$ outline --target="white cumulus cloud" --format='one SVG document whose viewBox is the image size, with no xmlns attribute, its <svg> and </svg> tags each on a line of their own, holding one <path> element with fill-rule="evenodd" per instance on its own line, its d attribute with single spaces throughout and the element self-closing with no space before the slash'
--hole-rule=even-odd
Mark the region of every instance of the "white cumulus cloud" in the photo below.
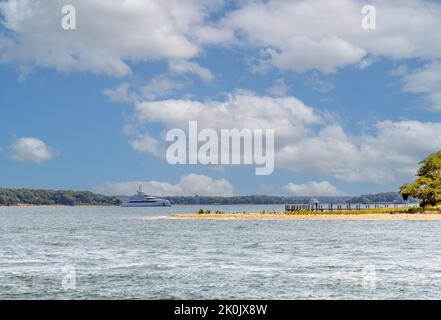
<svg viewBox="0 0 441 320">
<path fill-rule="evenodd" d="M 161 123 L 167 128 L 188 128 L 188 120 L 196 120 L 201 128 L 208 127 L 215 129 L 232 128 L 241 129 L 245 128 L 256 129 L 275 129 L 277 136 L 281 139 L 294 139 L 304 136 L 308 126 L 319 123 L 323 120 L 313 109 L 304 105 L 301 101 L 294 97 L 276 97 L 260 96 L 250 92 L 242 91 L 237 91 L 228 95 L 224 101 L 210 101 L 202 102 L 194 100 L 170 99 L 172 100 L 150 101 L 137 103 L 135 107 L 136 117 L 141 124 L 152 123 Z"/>
<path fill-rule="evenodd" d="M 131 146 L 137 151 L 143 153 L 149 153 L 156 156 L 159 156 L 159 151 L 160 147 L 159 145 L 159 141 L 153 137 L 147 132 L 142 133 L 138 135 L 130 141 Z"/>
<path fill-rule="evenodd" d="M 174 61 L 170 62 L 170 68 L 171 72 L 177 75 L 191 74 L 195 74 L 196 75 L 203 81 L 209 83 L 213 81 L 214 81 L 214 76 L 208 68 L 202 67 L 198 64 L 193 62 L 185 61 Z"/>
<path fill-rule="evenodd" d="M 72 0 L 68 3 L 77 9 L 77 31 L 66 31 L 61 28 L 61 9 L 66 3 L 61 0 L 44 1 L 8 0 L 0 2 L 0 12 L 4 27 L 9 31 L 0 37 L 0 61 L 4 63 L 13 62 L 20 66 L 22 79 L 36 66 L 55 68 L 62 72 L 85 72 L 120 77 L 132 74 L 132 64 L 162 60 L 169 61 L 171 72 L 177 74 L 195 74 L 206 82 L 213 81 L 214 77 L 210 70 L 195 61 L 210 46 L 228 50 L 245 49 L 249 60 L 258 61 L 253 70 L 266 70 L 271 66 L 300 73 L 309 70 L 317 70 L 323 73 L 332 73 L 342 68 L 353 65 L 365 68 L 382 58 L 400 61 L 407 59 L 417 59 L 426 63 L 433 73 L 438 71 L 436 64 L 441 58 L 441 48 L 438 43 L 441 38 L 441 2 L 426 0 L 373 0 L 368 2 L 377 9 L 376 30 L 366 30 L 362 28 L 362 9 L 367 3 L 362 0 L 268 0 L 240 1 L 234 6 L 228 5 L 228 1 L 216 0 L 167 0 L 133 0 L 129 1 L 113 0 Z M 427 76 L 426 70 L 416 70 L 412 76 L 415 80 L 405 79 L 407 91 L 425 94 L 434 109 L 439 109 L 440 92 L 431 88 L 413 89 L 412 82 Z M 124 96 L 124 87 L 119 87 L 120 91 L 107 93 L 112 99 L 125 101 L 131 97 Z M 146 88 L 145 96 L 158 97 L 155 88 Z M 332 84 L 320 88 L 327 92 Z M 437 86 L 436 80 L 431 86 Z"/>
<path fill-rule="evenodd" d="M 25 138 L 16 138 L 11 147 L 12 150 L 11 159 L 18 162 L 38 164 L 49 160 L 53 158 L 53 155 L 50 149 L 44 142 L 36 138 L 29 137 Z"/>
<path fill-rule="evenodd" d="M 296 196 L 342 196 L 346 194 L 337 188 L 327 181 L 315 182 L 316 181 L 311 181 L 304 184 L 298 184 L 290 183 L 282 188 L 291 195 Z"/>
<path fill-rule="evenodd" d="M 289 89 L 288 85 L 285 83 L 284 79 L 280 78 L 282 79 L 277 79 L 271 86 L 266 89 L 266 92 L 271 95 L 277 97 L 279 97 L 286 96 Z"/>
<path fill-rule="evenodd" d="M 319 0 L 269 0 L 267 1 L 247 1 L 235 11 L 229 13 L 223 21 L 226 26 L 235 30 L 250 44 L 264 49 L 270 63 L 283 70 L 292 70 L 301 72 L 313 69 L 328 73 L 334 72 L 338 69 L 349 65 L 358 64 L 365 66 L 374 57 L 386 57 L 392 59 L 409 59 L 416 58 L 429 60 L 441 58 L 441 48 L 438 44 L 441 37 L 441 23 L 439 19 L 441 12 L 441 4 L 433 1 L 422 0 L 418 1 L 386 1 L 378 0 L 368 1 L 376 8 L 377 18 L 377 26 L 375 30 L 366 30 L 361 27 L 363 5 L 367 5 L 366 1 L 356 0 L 341 0 L 337 1 Z"/>
<path fill-rule="evenodd" d="M 429 104 L 431 109 L 437 110 L 441 110 L 441 62 L 432 62 L 434 63 L 429 63 L 418 69 L 410 72 L 406 72 L 403 78 L 404 84 L 404 90 L 408 92 L 419 93 L 424 94 Z"/>
<path fill-rule="evenodd" d="M 131 73 L 130 62 L 160 59 L 186 59 L 197 56 L 201 49 L 197 35 L 202 35 L 207 41 L 214 42 L 210 35 L 221 35 L 231 31 L 217 30 L 215 26 L 206 24 L 206 17 L 212 9 L 217 7 L 216 1 L 144 0 L 123 1 L 119 0 L 71 0 L 67 3 L 75 8 L 77 13 L 77 30 L 66 31 L 61 28 L 62 8 L 67 2 L 62 0 L 40 1 L 18 0 L 9 0 L 0 2 L 0 13 L 3 17 L 5 27 L 14 34 L 0 42 L 2 61 L 15 61 L 34 64 L 45 67 L 53 67 L 62 72 L 83 71 L 112 76 L 125 76 Z"/>
<path fill-rule="evenodd" d="M 117 183 L 113 182 L 105 183 L 94 188 L 93 191 L 101 194 L 118 195 L 133 195 L 138 188 L 139 184 L 143 186 L 143 192 L 157 196 L 192 196 L 196 195 L 205 196 L 230 196 L 234 195 L 234 189 L 231 183 L 225 179 L 220 179 L 216 180 L 208 176 L 195 174 L 190 174 L 181 177 L 180 182 L 173 184 L 167 182 L 155 181 L 134 181 Z"/>
<path fill-rule="evenodd" d="M 167 97 L 175 93 L 184 87 L 183 83 L 181 83 L 170 78 L 165 75 L 157 75 L 148 82 L 144 84 L 132 85 L 125 82 L 120 84 L 113 88 L 108 88 L 103 90 L 103 95 L 107 97 L 110 101 L 122 103 L 129 102 L 135 102 L 145 100 L 153 100 Z"/>
<path fill-rule="evenodd" d="M 327 119 L 326 113 L 305 105 L 294 97 L 279 97 L 259 96 L 249 92 L 237 91 L 230 94 L 222 101 L 169 100 L 140 102 L 135 106 L 135 116 L 140 127 L 154 123 L 162 125 L 164 129 L 176 128 L 187 129 L 189 120 L 197 120 L 200 129 L 208 127 L 218 130 L 223 129 L 266 128 L 275 129 L 275 159 L 276 169 L 283 169 L 295 172 L 324 174 L 340 181 L 353 182 L 389 183 L 402 179 L 410 179 L 415 172 L 419 161 L 429 154 L 441 150 L 441 122 L 404 121 L 385 120 L 371 124 L 365 133 L 355 133 L 347 132 L 342 124 L 335 120 Z M 164 140 L 157 137 L 158 142 Z"/>
<path fill-rule="evenodd" d="M 109 101 L 116 102 L 121 102 L 119 103 L 130 102 L 136 100 L 136 98 L 130 91 L 130 85 L 127 83 L 123 83 L 114 88 L 108 88 L 103 90 L 102 94 L 111 100 Z"/>
</svg>

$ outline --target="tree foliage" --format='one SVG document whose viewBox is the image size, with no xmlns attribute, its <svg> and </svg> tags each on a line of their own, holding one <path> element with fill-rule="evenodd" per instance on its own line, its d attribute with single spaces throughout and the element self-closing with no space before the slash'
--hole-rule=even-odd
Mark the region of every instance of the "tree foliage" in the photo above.
<svg viewBox="0 0 441 320">
<path fill-rule="evenodd" d="M 405 202 L 402 197 L 400 193 L 396 192 L 382 192 L 384 193 L 371 194 L 367 194 L 356 197 L 354 197 L 347 201 L 348 202 L 352 203 L 365 204 L 384 203 L 395 204 L 402 204 Z"/>
<path fill-rule="evenodd" d="M 293 196 L 289 197 L 283 197 L 264 195 L 249 195 L 245 196 L 221 197 L 210 196 L 212 197 L 202 196 L 187 196 L 165 197 L 175 205 L 272 205 L 295 204 L 302 204 L 309 203 L 311 197 L 297 197 Z M 346 203 L 344 202 L 369 204 L 378 203 L 405 203 L 399 192 L 385 192 L 383 193 L 362 195 L 357 197 L 341 196 L 315 197 L 322 203 Z"/>
<path fill-rule="evenodd" d="M 421 206 L 425 207 L 429 205 L 434 206 L 441 203 L 441 151 L 430 155 L 427 158 L 420 162 L 420 167 L 417 172 L 415 181 L 411 184 L 405 183 L 400 188 L 400 192 L 405 200 L 409 199 L 411 197 L 421 200 Z"/>
<path fill-rule="evenodd" d="M 65 205 L 69 206 L 82 205 L 120 205 L 120 200 L 115 197 L 110 197 L 89 192 L 73 191 L 49 190 L 12 189 L 8 189 L 0 188 L 0 206 L 27 205 Z"/>
</svg>

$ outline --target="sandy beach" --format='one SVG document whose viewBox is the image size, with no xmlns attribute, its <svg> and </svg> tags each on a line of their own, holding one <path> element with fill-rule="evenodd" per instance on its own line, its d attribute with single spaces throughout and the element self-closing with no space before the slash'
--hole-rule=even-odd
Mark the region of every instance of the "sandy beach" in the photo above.
<svg viewBox="0 0 441 320">
<path fill-rule="evenodd" d="M 181 214 L 169 216 L 168 219 L 181 220 L 416 220 L 437 220 L 441 221 L 441 212 L 433 212 L 435 213 L 413 214 L 382 213 L 374 214 L 371 213 L 363 214 L 301 214 L 297 215 L 291 214 L 244 214 Z"/>
</svg>

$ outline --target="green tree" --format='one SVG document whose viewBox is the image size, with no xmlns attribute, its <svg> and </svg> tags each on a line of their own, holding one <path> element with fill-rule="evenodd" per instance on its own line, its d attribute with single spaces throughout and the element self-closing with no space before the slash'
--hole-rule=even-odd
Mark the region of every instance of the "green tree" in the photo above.
<svg viewBox="0 0 441 320">
<path fill-rule="evenodd" d="M 0 188 L 0 206 L 8 206 L 21 204 L 38 205 L 67 205 L 71 206 L 76 205 L 118 205 L 122 202 L 118 198 L 105 196 L 89 192 L 73 191 L 30 190 L 28 189 L 10 189 Z"/>
<path fill-rule="evenodd" d="M 427 158 L 420 162 L 420 167 L 416 174 L 417 178 L 412 184 L 404 184 L 400 187 L 400 191 L 405 201 L 411 197 L 421 200 L 421 205 L 423 208 L 429 205 L 434 206 L 441 203 L 441 151 L 430 155 Z"/>
</svg>

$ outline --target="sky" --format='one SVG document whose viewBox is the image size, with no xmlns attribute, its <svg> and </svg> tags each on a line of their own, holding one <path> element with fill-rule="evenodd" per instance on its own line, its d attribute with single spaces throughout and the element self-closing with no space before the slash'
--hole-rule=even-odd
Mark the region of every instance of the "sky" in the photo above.
<svg viewBox="0 0 441 320">
<path fill-rule="evenodd" d="M 396 191 L 401 184 L 412 181 L 420 160 L 441 148 L 441 2 L 425 0 L 375 1 L 343 0 L 252 0 L 234 1 L 212 0 L 94 0 L 1 0 L 0 5 L 0 187 L 89 190 L 106 194 L 133 194 L 141 183 L 145 191 L 158 196 L 188 195 L 224 196 L 258 194 L 308 196 L 334 196 Z M 197 121 L 201 128 L 224 129 L 275 129 L 275 170 L 271 175 L 256 176 L 254 165 L 170 165 L 165 158 L 168 144 L 165 139 L 167 131 L 174 128 L 188 129 L 188 121 Z M 75 9 L 74 29 L 66 30 L 63 9 L 67 4 Z M 366 4 L 375 9 L 375 28 L 363 28 Z"/>
</svg>

